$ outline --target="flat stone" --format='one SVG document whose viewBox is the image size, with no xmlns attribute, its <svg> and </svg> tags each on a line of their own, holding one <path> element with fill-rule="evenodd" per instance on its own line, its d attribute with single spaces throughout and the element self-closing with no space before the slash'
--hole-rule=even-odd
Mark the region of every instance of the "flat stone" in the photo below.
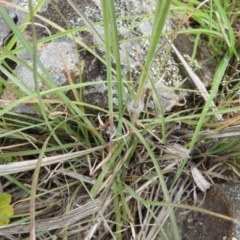
<svg viewBox="0 0 240 240">
<path fill-rule="evenodd" d="M 182 234 L 182 240 L 200 240 L 205 239 L 203 240 L 224 239 L 231 239 L 231 233 L 233 224 L 230 222 L 214 216 L 194 211 L 191 211 L 185 214 L 183 212 L 181 215 L 181 223 L 179 220 L 179 224 Z M 216 188 L 211 188 L 206 194 L 206 196 L 198 195 L 199 201 L 203 201 L 203 203 L 200 207 L 211 211 L 225 215 L 230 216 L 232 215 L 232 205 L 230 201 L 226 197 L 223 193 Z"/>
<path fill-rule="evenodd" d="M 240 185 L 235 183 L 228 183 L 224 184 L 218 184 L 217 187 L 226 197 L 231 203 L 232 209 L 232 217 L 238 219 L 239 223 L 240 221 Z M 233 225 L 232 234 L 232 239 L 235 240 L 240 240 L 240 225 L 235 224 Z"/>
<path fill-rule="evenodd" d="M 234 223 L 212 215 L 206 214 L 192 210 L 182 209 L 178 208 L 175 213 L 182 239 L 183 240 L 213 240 L 217 239 L 222 240 L 240 240 L 240 226 Z M 239 184 L 229 183 L 215 184 L 211 189 L 207 191 L 205 196 L 203 193 L 197 195 L 198 202 L 197 206 L 211 211 L 217 213 L 233 218 L 237 218 L 240 223 L 240 188 Z M 169 240 L 174 240 L 174 237 L 172 233 L 171 226 L 170 222 L 167 222 L 164 228 L 167 233 Z"/>
</svg>

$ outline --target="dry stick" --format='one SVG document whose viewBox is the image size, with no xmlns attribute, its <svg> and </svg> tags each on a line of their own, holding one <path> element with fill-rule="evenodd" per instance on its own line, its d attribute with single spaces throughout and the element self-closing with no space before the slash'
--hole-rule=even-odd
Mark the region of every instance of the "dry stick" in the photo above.
<svg viewBox="0 0 240 240">
<path fill-rule="evenodd" d="M 79 224 L 85 219 L 90 217 L 94 214 L 98 213 L 98 212 L 101 208 L 102 201 L 100 199 L 96 199 L 96 200 L 91 201 L 84 205 L 78 208 L 68 212 L 62 215 L 51 218 L 44 219 L 36 221 L 36 232 L 43 231 L 49 231 L 55 229 L 63 228 L 68 226 L 72 226 L 74 224 L 78 222 Z M 1 235 L 10 234 L 16 234 L 29 233 L 29 229 L 30 225 L 29 223 L 21 223 L 19 224 L 11 224 L 7 226 L 3 227 L 0 227 L 0 237 Z"/>
<path fill-rule="evenodd" d="M 178 50 L 173 43 L 170 43 L 172 47 L 172 48 L 179 59 L 183 65 L 185 69 L 196 86 L 197 88 L 200 92 L 205 101 L 207 102 L 209 97 L 209 94 L 204 85 L 200 79 L 197 75 L 191 68 L 187 62 L 186 62 L 184 58 Z M 217 113 L 216 112 L 215 117 L 218 121 L 222 121 L 222 117 L 221 114 Z M 213 111 L 217 111 L 217 108 L 214 102 L 212 100 L 211 104 L 211 108 L 212 106 Z"/>
</svg>

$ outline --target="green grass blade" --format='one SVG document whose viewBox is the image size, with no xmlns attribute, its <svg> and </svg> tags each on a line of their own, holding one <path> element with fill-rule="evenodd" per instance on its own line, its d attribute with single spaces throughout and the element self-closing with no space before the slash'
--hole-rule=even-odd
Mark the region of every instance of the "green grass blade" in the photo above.
<svg viewBox="0 0 240 240">
<path fill-rule="evenodd" d="M 136 115 L 140 114 L 139 113 L 140 108 L 141 104 L 140 104 L 145 87 L 145 86 L 147 79 L 149 70 L 151 66 L 152 61 L 155 55 L 159 41 L 160 38 L 162 33 L 162 30 L 164 26 L 168 12 L 170 7 L 171 1 L 167 0 L 159 0 L 157 3 L 157 7 L 156 7 L 154 19 L 154 23 L 151 40 L 150 41 L 149 51 L 148 51 L 143 69 L 140 79 L 138 88 L 135 99 L 134 100 L 132 108 L 136 110 Z"/>
</svg>

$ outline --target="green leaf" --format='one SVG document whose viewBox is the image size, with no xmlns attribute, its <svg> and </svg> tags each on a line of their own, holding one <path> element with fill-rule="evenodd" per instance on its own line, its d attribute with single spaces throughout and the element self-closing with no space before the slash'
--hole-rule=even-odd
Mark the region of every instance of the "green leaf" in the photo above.
<svg viewBox="0 0 240 240">
<path fill-rule="evenodd" d="M 9 224 L 10 219 L 9 218 L 14 215 L 12 214 L 14 213 L 13 208 L 10 204 L 11 200 L 11 195 L 6 193 L 2 193 L 4 194 L 0 194 L 0 226 L 4 226 Z"/>
</svg>

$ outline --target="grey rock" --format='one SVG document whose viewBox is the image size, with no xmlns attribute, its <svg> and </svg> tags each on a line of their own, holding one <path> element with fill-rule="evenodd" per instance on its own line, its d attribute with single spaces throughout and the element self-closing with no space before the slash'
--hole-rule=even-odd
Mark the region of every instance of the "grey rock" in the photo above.
<svg viewBox="0 0 240 240">
<path fill-rule="evenodd" d="M 153 19 L 148 17 L 143 18 L 130 17 L 141 14 L 151 13 L 155 6 L 156 1 L 149 1 L 147 2 L 139 0 L 133 1 L 118 0 L 114 2 L 116 11 L 116 17 L 119 18 L 118 23 L 120 43 L 120 50 L 123 78 L 126 84 L 124 91 L 125 104 L 128 105 L 132 100 L 128 91 L 135 91 L 135 84 L 128 84 L 128 82 L 137 82 L 141 73 L 149 46 L 149 38 L 153 23 Z M 169 111 L 181 100 L 182 96 L 175 93 L 173 89 L 181 80 L 178 67 L 173 57 L 170 53 L 165 55 L 169 47 L 165 40 L 161 40 L 155 58 L 149 71 L 149 78 L 145 88 L 146 95 L 145 106 L 153 110 L 156 108 L 156 101 L 161 103 L 164 111 Z M 76 50 L 68 39 L 66 43 L 61 38 L 60 40 L 54 43 L 46 43 L 40 47 L 38 54 L 40 60 L 50 74 L 54 84 L 58 86 L 67 84 L 68 80 L 65 75 L 65 69 L 63 65 L 62 58 L 56 53 L 63 51 L 62 55 L 67 58 L 67 66 L 72 71 L 74 67 L 80 59 L 85 62 L 85 66 L 83 74 L 83 81 L 89 81 L 106 80 L 105 66 L 88 53 L 81 52 L 78 59 Z M 93 103 L 100 107 L 107 108 L 107 88 L 103 84 L 84 89 L 84 100 L 88 103 Z M 92 23 L 102 21 L 102 16 L 100 6 L 100 1 L 89 1 L 78 0 L 74 1 L 77 6 L 87 17 Z M 79 38 L 89 46 L 94 44 L 98 45 L 97 53 L 104 58 L 105 54 L 102 40 L 104 31 L 102 26 L 96 25 L 97 34 L 87 31 L 77 33 L 75 37 Z M 55 0 L 54 2 L 66 19 L 70 27 L 72 28 L 86 24 L 83 19 L 65 0 Z M 17 66 L 15 73 L 28 88 L 33 91 L 35 87 L 32 73 L 23 66 Z M 60 26 L 66 28 L 66 23 L 50 3 L 47 8 L 45 8 L 41 11 L 41 15 L 51 20 Z M 23 52 L 17 55 L 31 66 L 32 64 L 31 59 Z M 42 27 L 38 33 L 38 38 L 46 37 L 46 33 Z M 118 102 L 115 85 L 113 99 L 116 109 Z M 171 30 L 171 23 L 168 19 L 164 31 Z M 44 23 L 53 34 L 57 31 Z M 137 40 L 131 40 L 143 36 L 148 38 Z M 38 74 L 43 75 L 42 70 L 38 67 Z M 26 30 L 26 35 L 31 35 L 30 31 Z M 58 45 L 59 51 L 56 51 L 55 45 Z M 39 87 L 43 85 L 39 78 Z M 66 44 L 67 52 L 62 46 Z M 131 18 L 124 19 L 127 15 Z M 24 4 L 27 1 L 20 1 Z"/>
<path fill-rule="evenodd" d="M 240 221 L 240 188 L 239 184 L 227 183 L 223 184 L 219 184 L 215 186 L 226 196 L 226 198 L 231 202 L 232 212 L 232 217 L 238 219 L 239 223 Z M 240 227 L 238 224 L 234 224 L 233 226 L 232 233 L 232 239 L 239 240 L 240 240 Z"/>
<path fill-rule="evenodd" d="M 3 16 L 0 15 L 0 46 L 5 46 L 8 41 L 11 37 L 11 35 L 12 31 L 6 22 L 4 21 Z M 6 6 L 4 7 L 8 14 L 11 19 L 16 22 L 18 20 L 16 19 L 17 15 L 16 10 L 12 7 L 8 6 Z"/>
<path fill-rule="evenodd" d="M 38 76 L 37 79 L 38 84 L 35 87 L 35 83 L 32 70 L 33 66 L 32 58 L 29 55 L 25 50 L 17 54 L 19 58 L 23 60 L 25 64 L 23 65 L 18 64 L 14 72 L 21 84 L 18 84 L 18 87 L 13 85 L 14 88 L 16 88 L 25 95 L 34 92 L 38 89 L 40 90 L 44 90 L 48 89 L 48 85 L 45 80 L 51 81 L 51 85 L 55 87 L 64 85 L 68 83 L 68 77 L 66 73 L 68 71 L 73 80 L 79 76 L 79 70 L 78 66 L 79 62 L 79 55 L 76 50 L 76 46 L 74 42 L 70 39 L 64 37 L 56 40 L 38 45 L 38 59 L 42 64 L 42 68 L 38 66 L 37 71 Z M 37 113 L 35 108 L 30 105 L 23 103 L 15 107 L 13 111 L 18 113 L 33 114 Z M 4 108 L 7 104 L 8 100 L 12 101 L 15 97 L 6 87 L 2 94 L 0 104 L 0 108 Z M 45 96 L 48 98 L 56 98 L 53 96 Z"/>
<path fill-rule="evenodd" d="M 66 74 L 67 69 L 71 73 L 77 74 L 78 71 L 77 66 L 79 60 L 79 56 L 76 50 L 75 44 L 72 40 L 65 38 L 60 38 L 60 39 L 39 45 L 38 48 L 38 57 L 40 61 L 43 65 L 45 69 L 49 74 L 52 79 L 54 86 L 60 86 L 66 84 L 68 81 Z M 18 65 L 15 71 L 16 76 L 32 91 L 34 91 L 36 86 L 35 86 L 33 78 L 33 73 L 28 69 L 24 66 Z M 24 51 L 17 56 L 22 59 L 31 67 L 33 63 L 29 55 Z M 42 69 L 38 67 L 37 71 L 40 76 L 44 77 L 44 73 Z M 43 82 L 39 77 L 38 80 L 38 87 L 41 89 Z"/>
<path fill-rule="evenodd" d="M 126 79 L 132 81 L 137 81 L 142 71 L 145 60 L 149 47 L 149 39 L 142 39 L 136 40 L 136 38 L 143 36 L 150 36 L 152 32 L 153 20 L 148 18 L 131 18 L 123 19 L 127 16 L 134 16 L 147 13 L 151 14 L 156 5 L 156 1 L 143 1 L 139 0 L 133 1 L 127 1 L 119 0 L 114 2 L 115 4 L 116 17 L 124 20 L 118 20 L 117 25 L 118 23 L 119 36 L 122 41 L 119 43 L 122 68 L 122 72 Z M 177 85 L 178 85 L 182 78 L 179 72 L 178 66 L 170 53 L 165 55 L 169 46 L 163 38 L 159 43 L 159 47 L 149 72 L 149 79 L 145 87 L 145 91 L 148 93 L 148 97 L 151 96 L 149 101 L 145 105 L 152 110 L 156 108 L 156 102 L 158 101 L 162 103 L 163 110 L 170 111 L 174 105 L 178 105 L 178 103 L 182 97 L 181 95 L 175 93 L 172 89 Z M 95 1 L 95 6 L 93 9 L 86 6 L 82 9 L 88 18 L 95 22 L 101 21 L 103 16 L 99 15 L 100 9 L 100 5 L 99 1 Z M 104 37 L 104 30 L 102 26 L 97 26 L 96 29 L 99 35 L 93 34 L 93 42 L 98 45 L 102 46 L 102 40 Z M 165 23 L 164 31 L 168 31 L 172 29 L 170 19 Z M 133 99 L 129 99 L 125 104 L 129 105 Z M 104 48 L 99 48 L 104 54 Z M 132 79 L 128 79 L 129 74 L 131 74 Z M 161 64 L 164 66 L 160 69 Z"/>
<path fill-rule="evenodd" d="M 221 218 L 199 212 L 193 210 L 189 210 L 178 208 L 175 213 L 182 239 L 187 240 L 203 240 L 201 239 L 208 240 L 218 239 L 225 240 L 240 240 L 240 226 L 230 221 L 225 220 Z M 239 184 L 230 183 L 214 184 L 211 189 L 207 191 L 205 195 L 201 193 L 197 195 L 197 206 L 211 211 L 217 213 L 230 217 L 240 220 L 240 188 Z M 172 233 L 171 225 L 168 220 L 164 227 L 166 232 L 169 240 L 174 240 L 174 237 Z M 162 239 L 161 237 L 158 239 Z"/>
<path fill-rule="evenodd" d="M 20 6 L 25 9 L 27 10 L 24 11 L 20 9 L 16 9 L 16 10 L 18 17 L 18 23 L 19 25 L 23 23 L 24 21 L 24 20 L 28 14 L 29 2 L 28 0 L 14 0 L 16 5 Z M 44 3 L 39 12 L 41 13 L 43 11 L 47 9 L 49 2 L 49 0 L 45 0 Z M 33 8 L 38 2 L 38 0 L 32 0 Z"/>
</svg>

